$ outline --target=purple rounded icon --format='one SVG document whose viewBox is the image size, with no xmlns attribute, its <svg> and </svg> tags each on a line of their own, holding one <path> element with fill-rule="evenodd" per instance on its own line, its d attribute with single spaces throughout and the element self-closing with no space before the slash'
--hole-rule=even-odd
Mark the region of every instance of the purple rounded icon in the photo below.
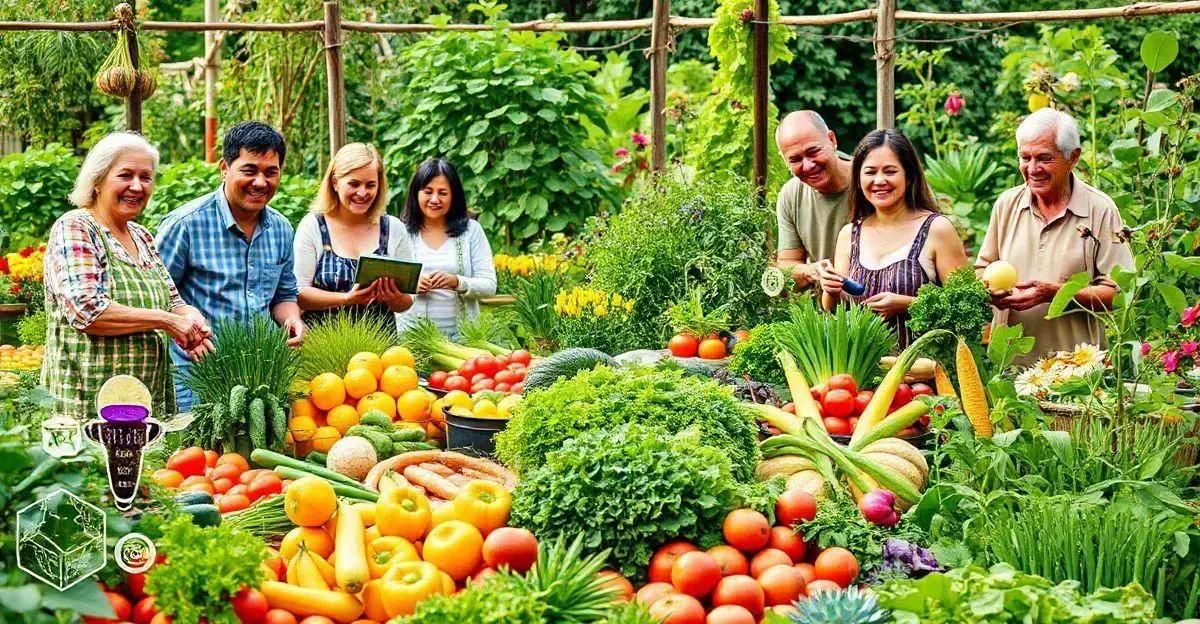
<svg viewBox="0 0 1200 624">
<path fill-rule="evenodd" d="M 149 414 L 149 410 L 146 406 L 131 404 L 112 404 L 100 408 L 100 414 L 103 419 L 110 422 L 136 422 L 145 420 Z"/>
</svg>

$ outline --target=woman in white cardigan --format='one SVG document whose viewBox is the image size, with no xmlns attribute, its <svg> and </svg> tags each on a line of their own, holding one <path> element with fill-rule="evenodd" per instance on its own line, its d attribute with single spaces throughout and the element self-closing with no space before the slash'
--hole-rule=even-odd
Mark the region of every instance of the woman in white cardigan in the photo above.
<svg viewBox="0 0 1200 624">
<path fill-rule="evenodd" d="M 409 184 L 402 220 L 406 226 L 415 260 L 424 264 L 414 303 L 410 309 L 397 315 L 397 323 L 402 330 L 415 324 L 420 317 L 428 317 L 447 337 L 456 338 L 459 317 L 472 319 L 479 315 L 479 299 L 496 293 L 496 275 L 490 245 L 480 224 L 469 217 L 464 190 L 456 170 L 448 161 L 433 157 L 420 165 Z"/>
</svg>

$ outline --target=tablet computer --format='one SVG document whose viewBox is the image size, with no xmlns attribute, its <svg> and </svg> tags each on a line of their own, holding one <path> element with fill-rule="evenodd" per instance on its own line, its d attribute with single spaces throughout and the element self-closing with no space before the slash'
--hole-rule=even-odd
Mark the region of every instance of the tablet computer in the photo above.
<svg viewBox="0 0 1200 624">
<path fill-rule="evenodd" d="M 402 260 L 390 257 L 371 254 L 365 254 L 360 257 L 355 278 L 356 283 L 362 285 L 368 285 L 378 278 L 392 278 L 403 293 L 416 294 L 422 267 L 421 263 Z"/>
</svg>

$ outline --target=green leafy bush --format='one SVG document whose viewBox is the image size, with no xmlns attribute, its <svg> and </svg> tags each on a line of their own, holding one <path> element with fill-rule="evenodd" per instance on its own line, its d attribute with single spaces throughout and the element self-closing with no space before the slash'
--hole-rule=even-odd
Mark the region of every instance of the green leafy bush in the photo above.
<svg viewBox="0 0 1200 624">
<path fill-rule="evenodd" d="M 40 310 L 24 316 L 17 322 L 16 330 L 19 343 L 25 345 L 43 345 L 45 342 L 48 318 L 45 309 Z"/>
<path fill-rule="evenodd" d="M 625 206 L 617 216 L 593 222 L 584 258 L 589 267 L 593 287 L 605 289 L 636 301 L 631 326 L 641 334 L 641 347 L 661 348 L 669 335 L 667 308 L 694 288 L 701 290 L 703 308 L 710 311 L 724 305 L 734 325 L 745 325 L 762 318 L 771 301 L 757 286 L 769 261 L 766 242 L 767 232 L 774 228 L 773 211 L 756 206 L 752 188 L 744 178 L 725 174 L 685 181 L 665 176 Z"/>
<path fill-rule="evenodd" d="M 560 34 L 509 31 L 500 15 L 503 5 L 487 3 L 478 8 L 496 29 L 482 33 L 447 32 L 429 35 L 402 49 L 398 55 L 397 79 L 400 83 L 390 98 L 395 104 L 384 125 L 385 158 L 400 187 L 421 161 L 434 156 L 446 158 L 458 167 L 468 194 L 468 206 L 478 211 L 480 223 L 498 244 L 511 246 L 547 233 L 565 231 L 606 205 L 616 204 L 616 186 L 607 177 L 602 159 L 588 144 L 588 133 L 579 118 L 586 116 L 594 127 L 606 128 L 603 102 L 593 89 L 591 73 L 600 65 L 562 47 Z M 402 192 L 394 195 L 391 203 L 398 211 L 404 199 Z"/>
<path fill-rule="evenodd" d="M 755 381 L 786 387 L 786 379 L 774 354 L 781 348 L 774 334 L 778 325 L 767 323 L 751 328 L 749 338 L 739 342 L 734 346 L 728 370 L 740 376 L 745 374 Z"/>
<path fill-rule="evenodd" d="M 153 230 L 169 213 L 196 198 L 214 191 L 221 185 L 219 166 L 194 159 L 159 167 L 154 192 L 148 205 L 139 217 L 138 222 Z M 281 178 L 279 187 L 270 205 L 284 215 L 294 226 L 309 211 L 318 184 L 316 180 L 302 176 L 284 174 Z"/>
<path fill-rule="evenodd" d="M 512 524 L 530 529 L 542 539 L 565 535 L 583 534 L 586 553 L 611 548 L 611 566 L 632 578 L 642 578 L 654 548 L 676 537 L 711 545 L 719 541 L 722 521 L 728 510 L 739 503 L 740 484 L 734 479 L 728 454 L 703 442 L 695 429 L 674 433 L 656 431 L 658 423 L 652 421 L 594 429 L 566 441 L 561 449 L 550 453 L 544 466 L 523 475 L 513 495 Z"/>
<path fill-rule="evenodd" d="M 80 160 L 70 149 L 58 144 L 50 144 L 44 148 L 32 149 L 0 158 L 0 208 L 5 216 L 0 231 L 7 232 L 7 241 L 0 237 L 0 246 L 18 248 L 43 242 L 55 220 L 73 207 L 67 200 L 80 166 Z"/>
<path fill-rule="evenodd" d="M 992 320 L 991 296 L 985 284 L 976 276 L 973 268 L 966 266 L 952 272 L 941 286 L 931 283 L 921 286 L 915 299 L 909 308 L 908 328 L 919 335 L 935 329 L 948 329 L 975 349 L 981 344 L 984 329 Z M 953 354 L 955 346 L 952 342 L 943 341 L 931 347 L 931 356 L 950 372 L 956 371 Z"/>
<path fill-rule="evenodd" d="M 628 421 L 651 425 L 670 435 L 694 427 L 703 443 L 717 449 L 729 459 L 733 476 L 745 480 L 751 479 L 758 458 L 757 431 L 752 418 L 736 401 L 730 389 L 714 381 L 685 376 L 682 370 L 663 370 L 648 368 L 616 370 L 601 366 L 527 395 L 503 432 L 496 436 L 496 454 L 504 463 L 523 474 L 545 464 L 548 454 L 560 448 L 567 439 L 593 429 L 611 429 Z"/>
</svg>

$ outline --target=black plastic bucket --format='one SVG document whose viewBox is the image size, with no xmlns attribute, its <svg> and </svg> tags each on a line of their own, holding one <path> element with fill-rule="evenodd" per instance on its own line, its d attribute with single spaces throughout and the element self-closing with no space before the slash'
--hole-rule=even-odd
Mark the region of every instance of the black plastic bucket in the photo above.
<svg viewBox="0 0 1200 624">
<path fill-rule="evenodd" d="M 494 435 L 505 428 L 508 423 L 508 419 L 489 419 L 451 414 L 451 406 L 443 407 L 447 426 L 447 450 L 454 450 L 468 449 L 477 454 L 486 455 L 491 455 L 495 450 Z"/>
</svg>

